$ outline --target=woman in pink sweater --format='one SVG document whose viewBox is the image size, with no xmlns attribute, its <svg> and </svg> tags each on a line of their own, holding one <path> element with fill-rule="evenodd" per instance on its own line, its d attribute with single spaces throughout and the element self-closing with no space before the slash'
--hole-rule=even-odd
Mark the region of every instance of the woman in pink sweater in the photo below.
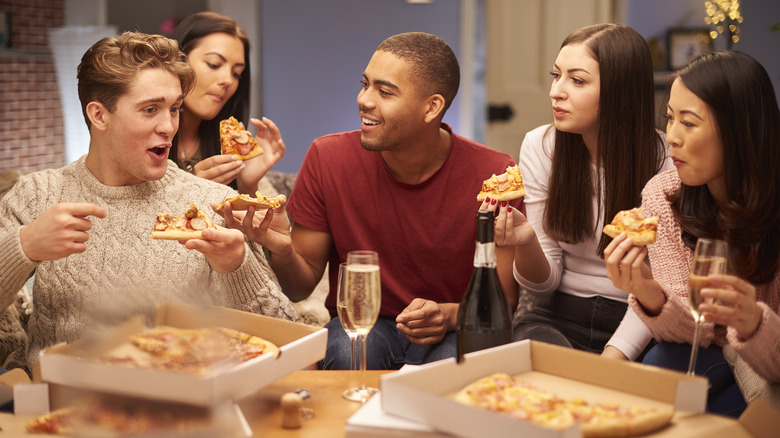
<svg viewBox="0 0 780 438">
<path fill-rule="evenodd" d="M 737 52 L 713 52 L 695 59 L 675 75 L 667 108 L 667 137 L 676 169 L 659 174 L 648 183 L 643 191 L 643 206 L 646 214 L 659 216 L 658 241 L 647 247 L 636 247 L 622 234 L 605 248 L 606 269 L 615 286 L 630 292 L 629 303 L 660 343 L 649 352 L 643 362 L 684 371 L 687 367 L 694 330 L 694 321 L 688 308 L 687 285 L 693 249 L 697 239 L 705 237 L 726 240 L 729 246 L 728 275 L 713 277 L 701 294 L 711 302 L 698 307 L 705 316 L 696 371 L 710 380 L 708 411 L 738 416 L 745 407 L 745 401 L 721 350 L 728 345 L 760 376 L 770 383 L 780 383 L 780 202 L 780 113 L 771 81 L 765 69 L 751 57 Z"/>
</svg>

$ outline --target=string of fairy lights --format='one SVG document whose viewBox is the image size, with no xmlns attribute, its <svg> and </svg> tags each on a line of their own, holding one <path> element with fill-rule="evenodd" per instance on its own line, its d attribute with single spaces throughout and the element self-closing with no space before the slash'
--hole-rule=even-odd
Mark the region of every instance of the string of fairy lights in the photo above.
<svg viewBox="0 0 780 438">
<path fill-rule="evenodd" d="M 729 45 L 737 43 L 740 38 L 740 25 L 743 21 L 743 17 L 739 11 L 740 5 L 739 0 L 709 0 L 704 2 L 707 15 L 704 19 L 705 23 L 714 27 L 710 32 L 710 37 L 713 41 L 721 35 L 726 39 Z"/>
</svg>

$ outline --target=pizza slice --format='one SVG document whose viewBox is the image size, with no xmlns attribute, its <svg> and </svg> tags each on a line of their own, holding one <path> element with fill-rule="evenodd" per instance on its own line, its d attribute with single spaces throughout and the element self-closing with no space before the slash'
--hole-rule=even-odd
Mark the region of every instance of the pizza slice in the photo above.
<svg viewBox="0 0 780 438">
<path fill-rule="evenodd" d="M 263 149 L 259 145 L 252 134 L 244 128 L 243 124 L 231 116 L 230 118 L 220 121 L 220 141 L 222 154 L 233 154 L 243 160 L 249 159 L 264 153 Z"/>
<path fill-rule="evenodd" d="M 155 225 L 150 237 L 154 239 L 171 240 L 178 240 L 201 239 L 203 230 L 209 228 L 216 229 L 216 227 L 204 212 L 191 201 L 184 215 L 178 216 L 174 216 L 166 212 L 161 213 L 156 219 Z"/>
<path fill-rule="evenodd" d="M 483 201 L 487 198 L 495 199 L 499 201 L 506 201 L 516 199 L 525 196 L 525 188 L 519 167 L 518 165 L 507 167 L 506 172 L 500 175 L 493 175 L 484 181 L 480 192 L 477 196 L 477 201 Z"/>
<path fill-rule="evenodd" d="M 230 202 L 233 211 L 246 211 L 250 206 L 254 206 L 256 210 L 267 209 L 274 209 L 279 207 L 282 205 L 282 201 L 279 196 L 269 198 L 263 195 L 259 192 L 256 192 L 256 199 L 246 194 L 240 194 L 236 196 L 228 198 L 213 209 L 220 214 L 224 207 L 225 202 Z"/>
<path fill-rule="evenodd" d="M 72 435 L 77 425 L 83 423 L 86 417 L 85 412 L 81 409 L 74 407 L 65 407 L 53 411 L 49 413 L 38 416 L 26 424 L 26 428 L 28 432 L 59 435 Z"/>
<path fill-rule="evenodd" d="M 654 216 L 652 217 L 645 217 L 642 212 L 642 207 L 627 210 L 619 211 L 615 216 L 611 223 L 604 227 L 603 232 L 614 239 L 624 231 L 636 246 L 644 246 L 656 242 L 657 227 L 659 218 Z"/>
</svg>

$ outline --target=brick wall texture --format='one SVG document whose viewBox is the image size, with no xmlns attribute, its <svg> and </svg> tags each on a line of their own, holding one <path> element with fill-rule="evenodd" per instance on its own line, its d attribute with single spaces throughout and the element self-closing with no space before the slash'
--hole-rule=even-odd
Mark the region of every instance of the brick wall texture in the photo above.
<svg viewBox="0 0 780 438">
<path fill-rule="evenodd" d="M 28 172 L 50 168 L 62 167 L 65 163 L 65 146 L 62 110 L 53 59 L 48 44 L 48 28 L 64 26 L 64 0 L 0 0 L 0 10 L 10 14 L 11 28 L 11 47 L 0 51 L 0 171 L 21 169 Z"/>
</svg>

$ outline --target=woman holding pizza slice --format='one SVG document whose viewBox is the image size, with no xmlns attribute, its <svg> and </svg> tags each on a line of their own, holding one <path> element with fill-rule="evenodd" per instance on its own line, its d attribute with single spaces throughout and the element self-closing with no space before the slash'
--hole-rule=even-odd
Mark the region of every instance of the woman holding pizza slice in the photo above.
<svg viewBox="0 0 780 438">
<path fill-rule="evenodd" d="M 653 84 L 651 56 L 645 40 L 630 27 L 614 24 L 599 24 L 576 30 L 564 40 L 552 70 L 551 100 L 554 122 L 532 130 L 524 137 L 518 162 L 527 192 L 525 199 L 527 217 L 515 209 L 493 199 L 485 200 L 481 207 L 499 211 L 495 227 L 496 244 L 515 246 L 514 277 L 534 302 L 530 309 L 519 308 L 515 318 L 513 340 L 533 339 L 599 353 L 610 343 L 607 353 L 635 360 L 652 339 L 647 329 L 633 314 L 627 314 L 627 293 L 611 285 L 602 256 L 609 239 L 601 230 L 619 211 L 636 207 L 640 201 L 640 192 L 645 183 L 662 169 L 671 168 L 667 146 L 662 134 L 655 129 Z M 620 332 L 615 333 L 625 316 Z"/>
<path fill-rule="evenodd" d="M 179 131 L 174 140 L 170 157 L 182 168 L 198 176 L 232 186 L 242 193 L 255 194 L 258 182 L 285 154 L 285 147 L 278 127 L 269 119 L 249 119 L 258 130 L 256 140 L 265 152 L 257 158 L 244 161 L 231 154 L 222 155 L 220 145 L 220 122 L 232 116 L 246 125 L 249 110 L 250 86 L 249 39 L 233 19 L 213 12 L 202 12 L 191 15 L 180 22 L 174 30 L 173 37 L 187 56 L 196 73 L 197 80 L 194 90 L 185 97 Z"/>
<path fill-rule="evenodd" d="M 606 264 L 614 285 L 631 293 L 629 303 L 659 341 L 646 355 L 644 362 L 683 371 L 688 367 L 694 331 L 694 320 L 689 309 L 687 287 L 694 247 L 698 238 L 709 237 L 728 242 L 727 275 L 712 276 L 701 293 L 706 302 L 698 307 L 705 319 L 701 332 L 700 349 L 695 371 L 709 379 L 708 410 L 738 417 L 746 406 L 731 365 L 741 362 L 767 383 L 780 384 L 780 231 L 780 148 L 780 113 L 771 80 L 765 69 L 754 59 L 744 54 L 726 51 L 709 53 L 696 58 L 674 75 L 667 107 L 667 135 L 676 169 L 661 174 L 652 179 L 642 191 L 643 210 L 659 216 L 658 242 L 645 248 L 634 246 L 620 235 L 605 250 Z M 644 262 L 649 259 L 652 270 Z"/>
</svg>

